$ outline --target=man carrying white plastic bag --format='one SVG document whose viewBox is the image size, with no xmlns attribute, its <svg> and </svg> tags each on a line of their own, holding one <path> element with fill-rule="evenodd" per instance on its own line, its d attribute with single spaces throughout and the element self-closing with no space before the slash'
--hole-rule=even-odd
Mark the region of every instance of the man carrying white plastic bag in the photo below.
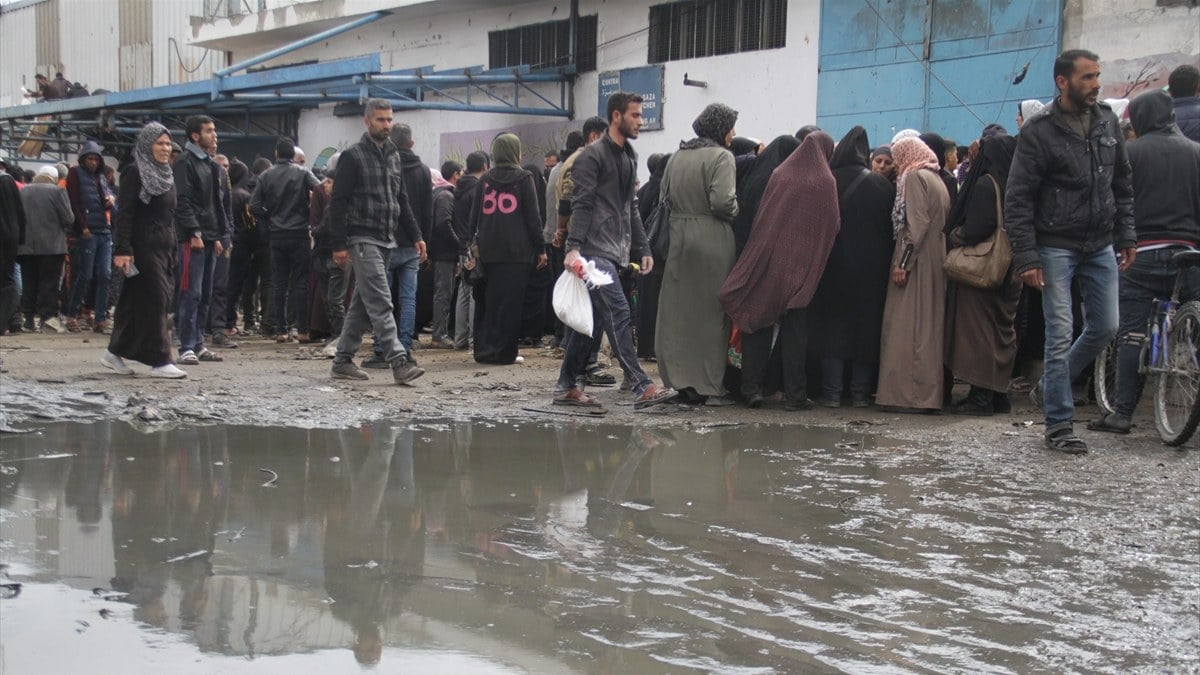
<svg viewBox="0 0 1200 675">
<path fill-rule="evenodd" d="M 566 241 L 565 274 L 596 276 L 588 294 L 592 310 L 585 320 L 581 301 L 575 301 L 571 308 L 578 315 L 579 325 L 573 325 L 559 310 L 559 288 L 554 289 L 556 313 L 579 333 L 568 344 L 553 398 L 554 405 L 575 406 L 599 412 L 604 409 L 580 384 L 598 327 L 592 324 L 593 316 L 604 329 L 635 396 L 634 408 L 641 409 L 663 403 L 675 397 L 677 392 L 656 384 L 643 371 L 637 359 L 630 327 L 630 310 L 620 285 L 611 282 L 630 257 L 631 249 L 642 259 L 642 275 L 652 272 L 653 261 L 635 200 L 637 155 L 627 140 L 637 138 L 642 122 L 641 97 L 624 92 L 618 92 L 610 97 L 607 108 L 609 128 L 604 136 L 581 152 L 574 166 L 575 189 L 570 230 Z M 609 283 L 596 286 L 594 281 L 607 274 Z"/>
</svg>

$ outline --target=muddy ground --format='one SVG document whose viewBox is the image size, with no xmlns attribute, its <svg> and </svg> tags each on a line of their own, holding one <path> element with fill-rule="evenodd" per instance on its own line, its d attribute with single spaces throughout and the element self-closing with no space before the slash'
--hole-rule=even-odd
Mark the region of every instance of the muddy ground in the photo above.
<svg viewBox="0 0 1200 675">
<path fill-rule="evenodd" d="M 522 349 L 523 363 L 506 366 L 476 364 L 467 352 L 424 349 L 415 352 L 427 374 L 410 387 L 394 386 L 388 371 L 370 371 L 371 381 L 351 382 L 329 378 L 330 361 L 316 355 L 318 346 L 279 344 L 263 338 L 241 338 L 237 349 L 222 350 L 225 362 L 188 366 L 189 378 L 176 381 L 149 378 L 146 367 L 135 364 L 135 376 L 116 376 L 98 363 L 108 337 L 95 334 L 23 334 L 0 338 L 0 408 L 10 425 L 36 421 L 122 419 L 148 426 L 215 423 L 333 428 L 396 417 L 451 419 L 485 418 L 558 420 L 573 419 L 551 405 L 550 393 L 561 362 L 543 349 Z M 948 415 L 904 415 L 849 408 L 786 412 L 779 405 L 755 411 L 739 406 L 719 407 L 670 405 L 648 411 L 634 411 L 631 396 L 611 387 L 589 389 L 607 408 L 606 423 L 681 426 L 756 423 L 789 424 L 835 428 L 858 426 L 957 455 L 971 448 L 989 451 L 1042 452 L 1041 415 L 1024 396 L 1013 396 L 1013 414 L 983 418 Z M 1132 434 L 1124 437 L 1086 432 L 1083 422 L 1099 415 L 1094 405 L 1080 409 L 1076 431 L 1100 454 L 1130 450 L 1172 457 L 1179 453 L 1160 444 L 1149 409 L 1144 400 Z M 656 364 L 643 362 L 644 369 L 657 380 Z M 621 378 L 615 361 L 609 371 Z M 956 395 L 966 394 L 964 385 L 957 386 Z"/>
</svg>

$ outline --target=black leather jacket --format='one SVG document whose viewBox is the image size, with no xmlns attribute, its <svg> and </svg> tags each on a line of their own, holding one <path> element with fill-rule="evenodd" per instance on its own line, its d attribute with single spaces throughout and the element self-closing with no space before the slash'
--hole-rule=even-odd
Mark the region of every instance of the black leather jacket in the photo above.
<svg viewBox="0 0 1200 675">
<path fill-rule="evenodd" d="M 1027 120 L 1018 135 L 1018 144 L 1008 181 L 1004 205 L 1005 223 L 1013 248 L 1015 272 L 1019 273 L 1042 266 L 1037 251 L 1038 247 L 1061 248 L 1090 254 L 1115 244 L 1119 250 L 1136 246 L 1130 162 L 1116 116 L 1107 104 L 1099 102 L 1092 107 L 1089 132 L 1085 137 L 1071 127 L 1057 100 Z"/>
</svg>

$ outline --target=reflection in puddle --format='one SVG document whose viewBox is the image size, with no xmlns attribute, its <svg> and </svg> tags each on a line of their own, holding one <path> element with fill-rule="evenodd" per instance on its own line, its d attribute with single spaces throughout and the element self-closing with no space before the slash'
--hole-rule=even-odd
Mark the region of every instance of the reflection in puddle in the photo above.
<svg viewBox="0 0 1200 675">
<path fill-rule="evenodd" d="M 23 592 L 0 605 L 1 669 L 13 672 L 84 672 L 101 664 L 127 672 L 187 672 L 344 669 L 353 662 L 420 671 L 580 673 L 907 671 L 1027 671 L 1072 667 L 1119 670 L 1164 663 L 1108 638 L 1127 629 L 1132 603 L 1175 626 L 1181 645 L 1194 633 L 1185 600 L 1195 601 L 1195 565 L 1187 541 L 1196 519 L 1161 525 L 1178 543 L 1143 560 L 1102 560 L 1072 544 L 1057 525 L 1103 503 L 1081 504 L 1016 481 L 955 473 L 922 453 L 877 449 L 873 438 L 847 432 L 750 427 L 685 430 L 493 423 L 382 423 L 352 431 L 209 427 L 143 434 L 123 424 L 55 425 L 36 435 L 4 437 L 0 457 L 0 557 Z"/>
</svg>

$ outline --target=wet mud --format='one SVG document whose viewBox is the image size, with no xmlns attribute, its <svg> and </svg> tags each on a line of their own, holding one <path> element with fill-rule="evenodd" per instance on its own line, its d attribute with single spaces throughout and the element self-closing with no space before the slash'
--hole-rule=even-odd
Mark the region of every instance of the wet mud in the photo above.
<svg viewBox="0 0 1200 675">
<path fill-rule="evenodd" d="M 436 422 L 414 414 L 336 430 L 238 426 L 199 421 L 110 421 L 114 410 L 155 408 L 83 393 L 55 404 L 96 423 L 43 423 L 24 415 L 16 426 L 34 432 L 0 437 L 0 582 L 19 587 L 0 594 L 0 670 L 7 672 L 348 672 L 372 664 L 389 672 L 677 673 L 922 672 L 1200 672 L 1200 464 L 1195 453 L 1143 448 L 1095 453 L 1082 461 L 1037 449 L 989 445 L 987 434 L 942 427 L 942 440 L 905 441 L 920 432 L 848 420 L 830 429 L 692 420 L 691 426 L 641 417 L 619 424 L 512 417 Z"/>
</svg>

